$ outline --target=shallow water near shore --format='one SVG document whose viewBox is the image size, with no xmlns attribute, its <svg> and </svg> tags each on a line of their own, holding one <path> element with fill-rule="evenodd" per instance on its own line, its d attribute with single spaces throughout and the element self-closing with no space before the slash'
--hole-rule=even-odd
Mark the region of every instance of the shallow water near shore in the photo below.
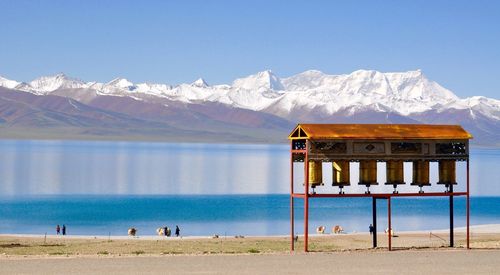
<svg viewBox="0 0 500 275">
<path fill-rule="evenodd" d="M 191 236 L 204 236 L 217 234 L 221 236 L 248 235 L 285 235 L 289 233 L 289 195 L 228 195 L 206 196 L 93 196 L 47 196 L 7 198 L 0 199 L 0 234 L 12 233 L 25 234 L 55 234 L 55 224 L 67 224 L 68 234 L 79 235 L 125 235 L 129 227 L 136 227 L 140 235 L 154 235 L 157 227 L 164 226 L 172 227 L 180 226 L 182 235 Z M 371 199 L 311 199 L 310 228 L 312 233 L 318 225 L 325 225 L 329 229 L 338 224 L 342 226 L 346 232 L 366 232 L 371 221 Z M 392 199 L 392 222 L 396 231 L 446 229 L 449 225 L 449 200 L 442 198 L 408 199 Z M 500 197 L 472 197 L 471 202 L 471 224 L 500 224 Z M 465 198 L 455 198 L 455 227 L 465 226 Z M 387 222 L 386 216 L 387 212 L 386 204 L 381 201 L 377 207 L 379 230 L 385 229 Z M 296 233 L 301 233 L 303 229 L 303 215 L 302 200 L 296 200 Z"/>
<path fill-rule="evenodd" d="M 155 235 L 155 229 L 161 226 L 181 226 L 181 235 L 288 235 L 290 225 L 289 202 L 290 174 L 288 145 L 199 144 L 127 142 L 27 141 L 0 141 L 0 233 L 53 234 L 57 224 L 67 224 L 69 234 L 88 235 L 125 235 L 128 227 L 137 227 L 140 235 Z M 500 179 L 495 172 L 500 168 L 500 149 L 485 150 L 473 149 L 471 153 L 471 224 L 500 223 Z M 340 225 L 348 232 L 365 232 L 371 222 L 371 199 L 311 199 L 310 231 L 322 224 L 329 230 L 335 225 Z M 399 198 L 392 201 L 394 230 L 423 230 L 448 228 L 449 202 L 447 198 L 403 199 Z M 455 200 L 455 223 L 457 227 L 465 225 L 465 199 L 458 196 Z M 346 188 L 347 193 L 364 192 L 364 187 L 357 185 L 357 163 L 351 165 L 351 186 Z M 459 184 L 454 191 L 465 191 L 465 162 L 457 163 L 457 177 Z M 301 234 L 303 212 L 301 199 L 296 199 L 296 232 Z M 386 227 L 386 204 L 381 200 L 378 207 L 380 231 Z M 295 190 L 302 190 L 302 164 L 295 164 Z M 374 193 L 392 192 L 391 186 L 378 185 L 371 188 Z M 325 182 L 325 186 L 317 188 L 318 193 L 339 192 Z M 437 182 L 437 164 L 431 163 L 431 182 Z M 417 192 L 416 187 L 406 185 L 400 187 L 400 192 Z M 405 180 L 411 183 L 411 168 L 405 163 Z M 324 163 L 324 180 L 331 178 L 331 169 Z M 433 184 L 427 191 L 442 192 L 444 187 Z M 379 182 L 385 182 L 385 172 L 378 175 Z M 379 163 L 378 171 L 384 171 L 384 163 Z"/>
</svg>

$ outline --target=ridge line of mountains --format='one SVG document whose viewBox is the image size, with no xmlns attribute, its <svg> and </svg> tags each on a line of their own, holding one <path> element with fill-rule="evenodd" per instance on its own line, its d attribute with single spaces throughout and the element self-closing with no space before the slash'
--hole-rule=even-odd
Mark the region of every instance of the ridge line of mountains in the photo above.
<svg viewBox="0 0 500 275">
<path fill-rule="evenodd" d="M 29 83 L 19 82 L 0 77 L 0 138 L 23 139 L 79 139 L 142 140 L 188 142 L 245 142 L 268 143 L 285 142 L 288 134 L 297 123 L 398 123 L 459 124 L 474 135 L 473 144 L 477 146 L 500 147 L 500 100 L 478 96 L 462 98 L 426 77 L 420 70 L 404 72 L 386 73 L 370 70 L 359 70 L 345 75 L 329 75 L 315 70 L 311 70 L 285 78 L 280 78 L 269 70 L 235 80 L 231 85 L 210 85 L 201 78 L 189 84 L 174 85 L 145 83 L 135 84 L 125 78 L 117 78 L 107 83 L 87 82 L 61 74 L 37 78 Z"/>
</svg>

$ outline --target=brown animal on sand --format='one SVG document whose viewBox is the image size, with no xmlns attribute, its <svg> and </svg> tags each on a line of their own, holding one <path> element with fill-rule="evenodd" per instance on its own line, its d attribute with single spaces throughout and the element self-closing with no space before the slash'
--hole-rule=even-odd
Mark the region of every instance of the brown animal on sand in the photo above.
<svg viewBox="0 0 500 275">
<path fill-rule="evenodd" d="M 338 234 L 343 233 L 344 230 L 343 229 L 340 225 L 337 225 L 333 227 L 332 231 L 334 234 Z"/>
<path fill-rule="evenodd" d="M 318 228 L 317 226 L 316 232 L 319 234 L 324 234 L 325 230 L 325 226 L 319 226 Z"/>
</svg>

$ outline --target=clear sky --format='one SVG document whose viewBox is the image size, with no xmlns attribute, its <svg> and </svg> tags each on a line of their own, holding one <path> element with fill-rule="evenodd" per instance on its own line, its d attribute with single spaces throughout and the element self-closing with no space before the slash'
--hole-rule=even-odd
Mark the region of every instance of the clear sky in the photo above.
<svg viewBox="0 0 500 275">
<path fill-rule="evenodd" d="M 269 69 L 282 78 L 310 69 L 316 69 L 331 74 L 341 74 L 360 69 L 373 69 L 385 72 L 421 69 L 429 77 L 462 97 L 477 95 L 500 98 L 500 1 L 273 1 L 269 0 L 213 1 L 44 1 L 0 0 L 0 75 L 20 81 L 28 81 L 39 76 L 62 72 L 86 81 L 106 82 L 121 75 L 135 82 L 155 82 L 173 84 L 193 81 L 199 77 L 205 78 L 209 84 L 230 83 L 233 79 Z"/>
</svg>

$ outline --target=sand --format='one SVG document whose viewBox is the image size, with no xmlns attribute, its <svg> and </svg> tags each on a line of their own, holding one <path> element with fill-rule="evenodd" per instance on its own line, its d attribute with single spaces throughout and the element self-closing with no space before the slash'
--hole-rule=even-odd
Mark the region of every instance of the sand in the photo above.
<svg viewBox="0 0 500 275">
<path fill-rule="evenodd" d="M 349 252 L 294 254 L 285 253 L 275 254 L 243 255 L 194 255 L 170 256 L 83 258 L 76 257 L 68 258 L 56 258 L 0 259 L 0 274 L 146 274 L 296 274 L 497 274 L 500 267 L 500 250 L 489 251 L 479 250 L 437 250 L 439 251 Z"/>
<path fill-rule="evenodd" d="M 288 236 L 263 237 L 227 238 L 194 237 L 170 238 L 154 236 L 142 236 L 135 238 L 124 236 L 111 237 L 103 236 L 53 236 L 19 235 L 0 235 L 0 274 L 30 274 L 37 273 L 46 274 L 65 273 L 88 274 L 102 273 L 119 274 L 161 273 L 178 274 L 267 274 L 272 273 L 283 274 L 339 273 L 346 274 L 420 274 L 424 273 L 439 274 L 496 274 L 500 267 L 500 225 L 485 225 L 471 227 L 471 250 L 465 249 L 465 231 L 459 228 L 455 230 L 455 248 L 448 248 L 449 235 L 447 230 L 437 230 L 432 232 L 397 232 L 393 240 L 394 251 L 387 251 L 387 235 L 379 233 L 379 248 L 371 249 L 371 236 L 367 233 L 332 235 L 313 235 L 310 239 L 310 253 L 303 253 L 303 237 L 299 236 L 295 252 L 290 253 L 290 241 Z"/>
</svg>

